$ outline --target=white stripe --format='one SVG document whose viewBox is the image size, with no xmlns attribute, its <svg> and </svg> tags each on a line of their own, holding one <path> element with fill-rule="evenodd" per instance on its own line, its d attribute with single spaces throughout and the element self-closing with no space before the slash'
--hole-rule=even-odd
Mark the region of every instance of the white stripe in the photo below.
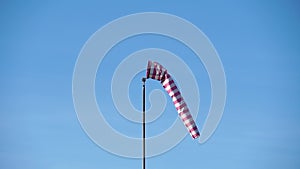
<svg viewBox="0 0 300 169">
<path fill-rule="evenodd" d="M 169 96 L 173 97 L 175 93 L 179 92 L 178 91 L 177 87 L 176 89 L 170 92 L 169 95 Z"/>
<path fill-rule="evenodd" d="M 176 85 L 174 84 L 176 83 L 172 83 L 172 84 L 167 86 L 165 89 L 165 90 L 169 90 Z"/>
<path fill-rule="evenodd" d="M 154 71 L 154 66 L 153 61 L 150 68 L 150 72 L 149 76 L 152 76 Z"/>
<path fill-rule="evenodd" d="M 193 130 L 191 133 L 191 134 L 196 136 L 197 134 L 196 130 Z"/>
<path fill-rule="evenodd" d="M 192 130 L 190 129 L 194 128 L 195 124 L 194 122 L 194 124 L 187 126 L 188 130 Z"/>
<path fill-rule="evenodd" d="M 184 121 L 184 123 L 185 125 L 192 122 L 193 120 L 194 119 L 190 118 Z"/>
<path fill-rule="evenodd" d="M 185 103 L 182 99 L 181 101 L 175 104 L 175 106 L 176 108 L 184 104 Z M 184 107 L 186 107 L 185 105 Z"/>
<path fill-rule="evenodd" d="M 169 78 L 165 79 L 163 83 L 163 85 L 164 85 L 170 82 L 171 80 L 172 82 L 172 78 L 170 76 Z"/>
</svg>

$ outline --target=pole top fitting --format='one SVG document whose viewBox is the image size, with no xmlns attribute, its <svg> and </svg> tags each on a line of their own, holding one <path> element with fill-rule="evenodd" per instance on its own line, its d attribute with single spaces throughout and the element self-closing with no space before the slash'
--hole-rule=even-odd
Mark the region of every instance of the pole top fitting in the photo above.
<svg viewBox="0 0 300 169">
<path fill-rule="evenodd" d="M 142 82 L 145 82 L 147 78 L 143 77 L 142 80 Z"/>
</svg>

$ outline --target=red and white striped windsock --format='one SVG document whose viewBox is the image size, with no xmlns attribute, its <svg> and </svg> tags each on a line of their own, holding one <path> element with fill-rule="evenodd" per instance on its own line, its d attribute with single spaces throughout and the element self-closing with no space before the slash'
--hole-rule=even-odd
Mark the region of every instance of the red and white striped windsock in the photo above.
<svg viewBox="0 0 300 169">
<path fill-rule="evenodd" d="M 170 75 L 167 71 L 163 66 L 156 62 L 148 61 L 148 63 L 146 77 L 149 78 L 157 80 L 161 82 L 164 88 L 168 93 L 170 97 L 171 97 L 179 116 L 190 133 L 190 134 L 194 139 L 200 136 L 200 134 L 195 123 L 183 98 L 174 81 Z"/>
</svg>

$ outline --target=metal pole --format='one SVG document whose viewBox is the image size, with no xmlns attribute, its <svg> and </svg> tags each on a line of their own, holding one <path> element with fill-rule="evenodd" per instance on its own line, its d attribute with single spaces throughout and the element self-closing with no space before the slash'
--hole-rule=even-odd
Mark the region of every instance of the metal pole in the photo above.
<svg viewBox="0 0 300 169">
<path fill-rule="evenodd" d="M 145 169 L 145 161 L 146 163 L 145 158 L 145 86 L 146 78 L 142 78 L 143 84 L 143 125 L 142 130 L 143 144 L 142 142 L 143 150 L 143 161 L 142 163 L 143 169 Z"/>
</svg>

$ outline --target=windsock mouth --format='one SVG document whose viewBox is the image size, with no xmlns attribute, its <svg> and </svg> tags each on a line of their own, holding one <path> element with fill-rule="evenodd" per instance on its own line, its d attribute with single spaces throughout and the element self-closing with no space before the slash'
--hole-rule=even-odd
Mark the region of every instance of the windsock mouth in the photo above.
<svg viewBox="0 0 300 169">
<path fill-rule="evenodd" d="M 149 60 L 148 60 L 146 74 L 146 78 L 149 78 L 150 77 L 150 73 L 151 67 L 153 64 L 153 62 Z"/>
</svg>

